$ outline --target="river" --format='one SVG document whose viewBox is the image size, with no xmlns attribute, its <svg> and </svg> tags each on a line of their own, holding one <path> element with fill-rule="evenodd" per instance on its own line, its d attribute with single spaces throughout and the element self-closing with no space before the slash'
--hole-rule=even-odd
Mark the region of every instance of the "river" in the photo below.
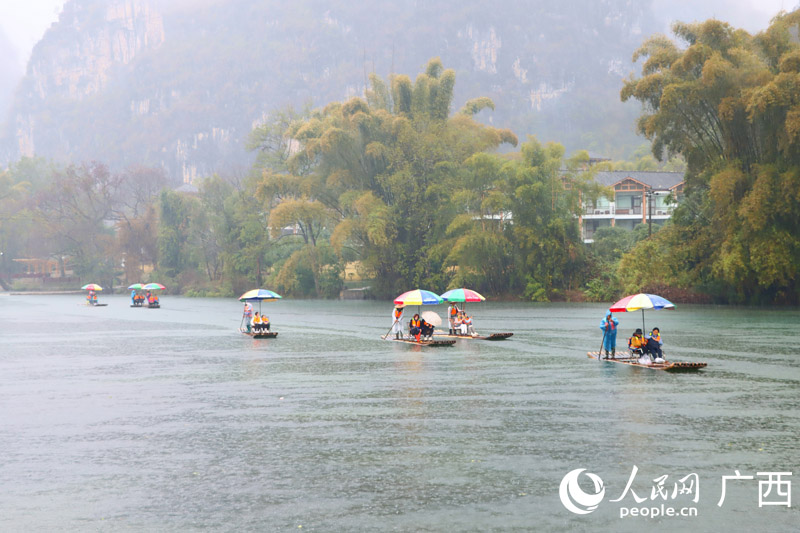
<svg viewBox="0 0 800 533">
<path fill-rule="evenodd" d="M 380 340 L 391 324 L 388 302 L 280 301 L 263 305 L 279 338 L 257 341 L 238 333 L 242 305 L 234 300 L 162 297 L 162 309 L 130 309 L 127 297 L 99 295 L 106 307 L 85 307 L 80 296 L 0 296 L 0 531 L 492 531 L 797 531 L 800 523 L 800 454 L 800 310 L 683 306 L 674 311 L 647 311 L 647 327 L 660 326 L 669 360 L 706 361 L 709 367 L 696 373 L 672 374 L 588 360 L 585 353 L 601 344 L 600 320 L 606 307 L 595 304 L 469 303 L 479 333 L 514 331 L 507 342 L 459 341 L 454 347 L 426 348 Z M 580 515 L 565 508 L 559 489 L 568 472 L 583 468 L 577 483 L 585 495 L 601 492 L 587 474 L 602 480 L 603 497 L 596 510 Z M 620 315 L 620 346 L 643 319 L 638 312 Z M 696 517 L 660 516 L 668 506 Z M 723 476 L 741 476 L 726 482 L 726 497 L 720 506 Z"/>
</svg>

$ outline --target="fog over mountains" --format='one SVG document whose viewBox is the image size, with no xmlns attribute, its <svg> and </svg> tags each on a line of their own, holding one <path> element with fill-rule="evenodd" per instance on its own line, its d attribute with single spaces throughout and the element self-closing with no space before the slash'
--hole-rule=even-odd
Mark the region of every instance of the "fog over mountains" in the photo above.
<svg viewBox="0 0 800 533">
<path fill-rule="evenodd" d="M 477 115 L 484 122 L 566 145 L 567 150 L 586 149 L 619 159 L 644 141 L 633 132 L 639 105 L 620 103 L 619 94 L 623 78 L 639 69 L 631 63 L 632 54 L 645 38 L 667 26 L 655 3 L 628 0 L 528 1 L 395 0 L 363 3 L 325 0 L 297 0 L 293 2 L 230 0 L 69 0 L 57 22 L 37 45 L 12 101 L 2 98 L 13 90 L 0 84 L 0 106 L 7 111 L 0 133 L 0 166 L 24 156 L 38 155 L 65 162 L 99 160 L 119 169 L 132 163 L 163 167 L 175 181 L 187 181 L 214 173 L 246 172 L 253 158 L 243 147 L 250 130 L 273 111 L 289 105 L 300 107 L 309 102 L 316 107 L 363 94 L 367 76 L 373 72 L 386 78 L 394 73 L 416 76 L 431 57 L 440 56 L 445 67 L 457 70 L 455 107 L 478 95 L 492 98 L 497 109 Z"/>
</svg>

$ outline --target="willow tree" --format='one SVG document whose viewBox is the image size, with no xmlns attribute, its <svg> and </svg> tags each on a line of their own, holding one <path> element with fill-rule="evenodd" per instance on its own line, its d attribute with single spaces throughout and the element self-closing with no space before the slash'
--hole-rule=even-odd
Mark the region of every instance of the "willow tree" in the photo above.
<svg viewBox="0 0 800 533">
<path fill-rule="evenodd" d="M 796 229 L 800 220 L 799 173 L 800 165 L 800 46 L 794 36 L 800 28 L 800 12 L 776 17 L 766 31 L 755 36 L 716 20 L 693 24 L 674 24 L 673 31 L 686 45 L 681 48 L 663 36 L 652 37 L 634 54 L 634 61 L 643 58 L 642 77 L 629 79 L 622 90 L 622 100 L 635 99 L 642 103 L 644 112 L 638 123 L 639 131 L 653 141 L 653 153 L 660 159 L 669 154 L 680 154 L 687 160 L 686 197 L 674 215 L 674 226 L 658 235 L 659 242 L 666 248 L 664 260 L 675 263 L 675 270 L 685 273 L 669 280 L 653 280 L 701 287 L 720 296 L 742 301 L 784 300 L 797 301 L 800 242 Z"/>
</svg>

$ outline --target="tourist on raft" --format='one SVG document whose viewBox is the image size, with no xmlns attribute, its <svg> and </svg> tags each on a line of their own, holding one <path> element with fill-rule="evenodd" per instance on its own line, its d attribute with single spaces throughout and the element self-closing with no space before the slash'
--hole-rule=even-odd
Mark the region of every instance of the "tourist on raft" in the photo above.
<svg viewBox="0 0 800 533">
<path fill-rule="evenodd" d="M 644 355 L 644 348 L 648 342 L 643 338 L 641 329 L 637 328 L 634 332 L 631 338 L 628 339 L 628 347 L 631 353 L 635 355 Z"/>
<path fill-rule="evenodd" d="M 615 357 L 615 352 L 617 331 L 617 327 L 619 323 L 618 319 L 612 316 L 612 312 L 609 310 L 599 326 L 604 333 L 603 344 L 602 348 L 605 352 L 605 358 L 611 357 Z"/>
<path fill-rule="evenodd" d="M 433 334 L 434 330 L 434 326 L 423 319 L 422 318 L 421 335 L 424 338 L 432 339 Z"/>
<path fill-rule="evenodd" d="M 663 352 L 662 350 L 663 342 L 661 338 L 659 328 L 654 327 L 649 335 L 645 336 L 644 352 L 650 355 L 655 362 L 663 362 Z"/>
<path fill-rule="evenodd" d="M 131 292 L 131 299 L 132 305 L 136 306 L 137 304 L 137 297 L 136 299 L 137 293 L 135 289 L 132 289 Z"/>
<path fill-rule="evenodd" d="M 260 333 L 262 329 L 262 320 L 259 314 L 259 312 L 255 312 L 254 317 L 253 315 L 252 323 L 253 329 L 256 334 Z"/>
<path fill-rule="evenodd" d="M 404 313 L 404 306 L 398 304 L 392 311 L 392 324 L 391 333 L 395 334 L 395 339 L 402 339 L 402 325 Z"/>
<path fill-rule="evenodd" d="M 422 328 L 422 321 L 418 313 L 415 313 L 409 323 L 409 334 L 413 337 L 418 341 L 422 331 L 421 326 Z"/>
<path fill-rule="evenodd" d="M 462 334 L 474 336 L 477 335 L 473 325 L 472 317 L 464 314 L 462 321 Z"/>
<path fill-rule="evenodd" d="M 463 314 L 459 311 L 451 321 L 452 326 L 454 335 L 462 335 L 462 320 Z"/>
</svg>

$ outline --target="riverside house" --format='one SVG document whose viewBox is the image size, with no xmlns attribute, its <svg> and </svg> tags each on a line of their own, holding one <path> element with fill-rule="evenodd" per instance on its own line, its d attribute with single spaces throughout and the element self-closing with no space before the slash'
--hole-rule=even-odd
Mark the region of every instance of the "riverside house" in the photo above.
<svg viewBox="0 0 800 533">
<path fill-rule="evenodd" d="M 684 172 L 614 171 L 599 171 L 595 177 L 595 181 L 614 190 L 614 198 L 600 197 L 595 204 L 585 204 L 580 220 L 583 242 L 591 243 L 598 228 L 611 226 L 632 229 L 636 225 L 642 223 L 662 224 L 670 218 L 675 207 L 682 199 L 684 180 Z"/>
</svg>

